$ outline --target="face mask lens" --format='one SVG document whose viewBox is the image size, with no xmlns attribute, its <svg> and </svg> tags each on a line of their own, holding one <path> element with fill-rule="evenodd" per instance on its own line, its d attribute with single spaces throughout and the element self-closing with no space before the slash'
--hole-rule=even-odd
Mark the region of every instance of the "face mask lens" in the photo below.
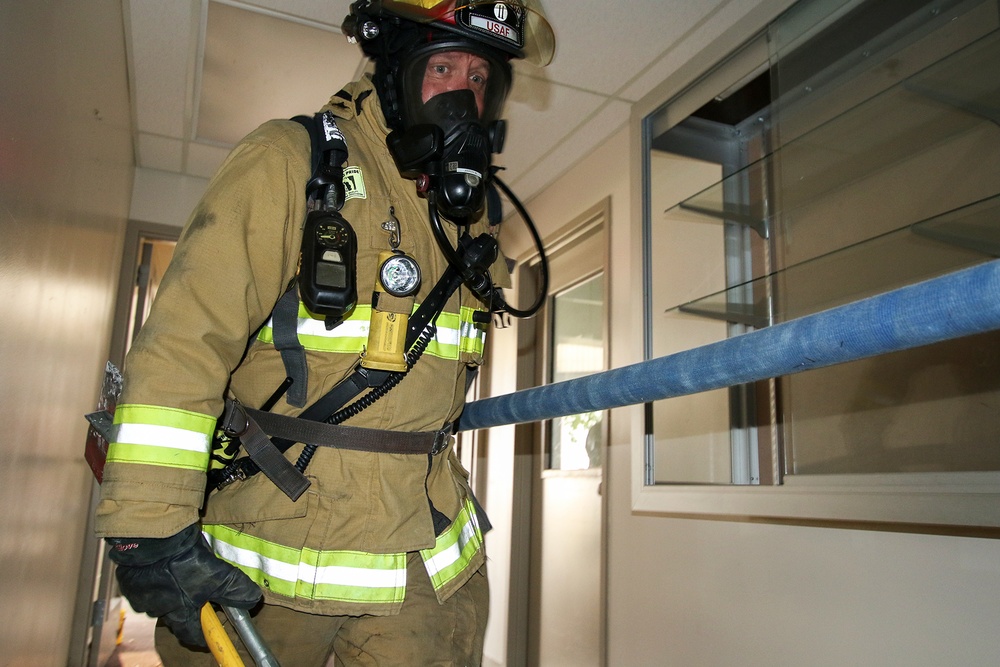
<svg viewBox="0 0 1000 667">
<path fill-rule="evenodd" d="M 476 116 L 484 126 L 497 119 L 509 86 L 508 66 L 484 55 L 461 49 L 462 44 L 442 43 L 417 52 L 402 66 L 402 100 L 403 122 L 405 127 L 436 121 L 428 119 L 427 105 L 432 105 L 436 97 L 444 93 L 466 89 L 475 99 Z"/>
</svg>

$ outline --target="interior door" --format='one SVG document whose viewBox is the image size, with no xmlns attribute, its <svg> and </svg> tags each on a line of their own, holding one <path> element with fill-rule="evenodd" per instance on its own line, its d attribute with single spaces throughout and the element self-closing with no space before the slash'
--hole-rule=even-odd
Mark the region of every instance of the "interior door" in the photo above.
<svg viewBox="0 0 1000 667">
<path fill-rule="evenodd" d="M 109 358 L 117 367 L 122 368 L 128 348 L 146 318 L 164 272 L 173 254 L 180 228 L 151 223 L 133 222 L 129 223 L 126 234 Z M 96 484 L 92 490 L 81 570 L 81 585 L 78 597 L 78 622 L 85 622 L 91 627 L 79 630 L 81 650 L 73 652 L 70 664 L 97 667 L 106 664 L 115 647 L 120 628 L 122 602 L 102 540 L 94 537 L 93 519 L 99 496 Z"/>
<path fill-rule="evenodd" d="M 549 420 L 535 428 L 534 477 L 532 487 L 531 563 L 528 580 L 529 602 L 528 665 L 587 667 L 603 665 L 603 526 L 602 471 L 607 424 L 606 412 L 601 411 Z M 607 369 L 606 256 L 605 222 L 603 214 L 552 247 L 549 258 L 550 279 L 548 300 L 535 334 L 535 363 L 546 383 L 568 380 Z"/>
</svg>

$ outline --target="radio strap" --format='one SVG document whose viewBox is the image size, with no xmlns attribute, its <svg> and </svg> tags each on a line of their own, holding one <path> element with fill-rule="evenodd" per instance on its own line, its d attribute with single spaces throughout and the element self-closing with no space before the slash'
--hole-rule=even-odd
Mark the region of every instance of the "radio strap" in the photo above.
<svg viewBox="0 0 1000 667">
<path fill-rule="evenodd" d="M 336 123 L 336 119 L 329 110 L 312 116 L 297 116 L 291 119 L 303 125 L 310 135 L 312 175 L 306 186 L 306 195 L 311 207 L 339 210 L 343 205 L 346 197 L 343 181 L 343 168 L 348 159 L 348 150 L 345 138 Z M 294 378 L 286 396 L 287 403 L 295 407 L 305 407 L 308 385 L 308 369 L 305 352 L 298 337 L 298 301 L 294 281 L 277 303 L 272 314 L 274 344 L 281 356 L 288 377 Z"/>
</svg>

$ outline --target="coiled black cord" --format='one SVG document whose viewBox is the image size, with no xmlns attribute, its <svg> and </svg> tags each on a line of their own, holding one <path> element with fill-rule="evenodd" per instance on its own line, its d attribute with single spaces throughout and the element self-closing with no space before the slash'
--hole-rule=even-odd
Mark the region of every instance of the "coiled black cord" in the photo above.
<svg viewBox="0 0 1000 667">
<path fill-rule="evenodd" d="M 503 309 L 511 315 L 518 318 L 527 318 L 535 315 L 545 302 L 548 293 L 549 277 L 548 262 L 539 233 L 531 217 L 522 203 L 507 185 L 494 173 L 492 178 L 495 183 L 513 205 L 526 224 L 538 252 L 539 259 L 538 263 L 539 269 L 539 286 L 535 301 L 529 308 L 522 310 L 513 307 L 504 300 Z"/>
</svg>

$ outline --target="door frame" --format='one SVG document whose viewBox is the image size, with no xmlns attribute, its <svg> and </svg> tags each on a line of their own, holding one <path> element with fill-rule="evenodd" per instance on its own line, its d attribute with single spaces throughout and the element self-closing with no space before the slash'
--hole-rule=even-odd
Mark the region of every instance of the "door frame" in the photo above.
<svg viewBox="0 0 1000 667">
<path fill-rule="evenodd" d="M 507 667 L 534 665 L 539 647 L 531 642 L 530 622 L 537 616 L 532 610 L 538 604 L 537 591 L 530 591 L 531 572 L 539 567 L 540 549 L 534 534 L 541 521 L 541 509 L 534 500 L 539 492 L 545 459 L 545 421 L 516 425 L 514 440 L 513 492 L 509 602 L 508 607 Z M 550 283 L 544 306 L 535 317 L 517 322 L 518 346 L 517 391 L 546 383 L 548 363 L 547 354 L 551 325 L 549 319 L 554 291 Z M 545 239 L 546 256 L 552 257 L 595 234 L 602 235 L 605 304 L 611 294 L 610 249 L 611 199 L 606 197 Z M 602 488 L 601 506 L 599 646 L 600 665 L 607 665 L 607 540 L 608 492 Z M 517 259 L 516 282 L 518 295 L 524 300 L 534 293 L 537 282 L 535 277 L 540 261 L 537 249 L 533 249 Z M 606 364 L 611 350 L 610 307 L 606 307 L 603 321 Z M 611 415 L 609 410 L 603 425 L 605 448 L 609 441 Z M 602 457 L 602 487 L 607 481 L 607 452 Z"/>
<path fill-rule="evenodd" d="M 110 605 L 117 586 L 111 574 L 110 562 L 104 555 L 103 540 L 95 536 L 94 517 L 100 494 L 100 487 L 94 479 L 89 500 L 90 506 L 81 553 L 81 563 L 70 650 L 69 665 L 93 667 L 103 664 L 114 645 L 109 647 L 102 644 L 109 638 L 107 623 L 115 619 L 118 608 Z M 127 338 L 133 309 L 132 297 L 140 261 L 139 250 L 142 239 L 177 240 L 183 228 L 157 223 L 129 220 L 126 228 L 115 300 L 114 317 L 107 359 L 122 369 L 128 344 Z"/>
</svg>

